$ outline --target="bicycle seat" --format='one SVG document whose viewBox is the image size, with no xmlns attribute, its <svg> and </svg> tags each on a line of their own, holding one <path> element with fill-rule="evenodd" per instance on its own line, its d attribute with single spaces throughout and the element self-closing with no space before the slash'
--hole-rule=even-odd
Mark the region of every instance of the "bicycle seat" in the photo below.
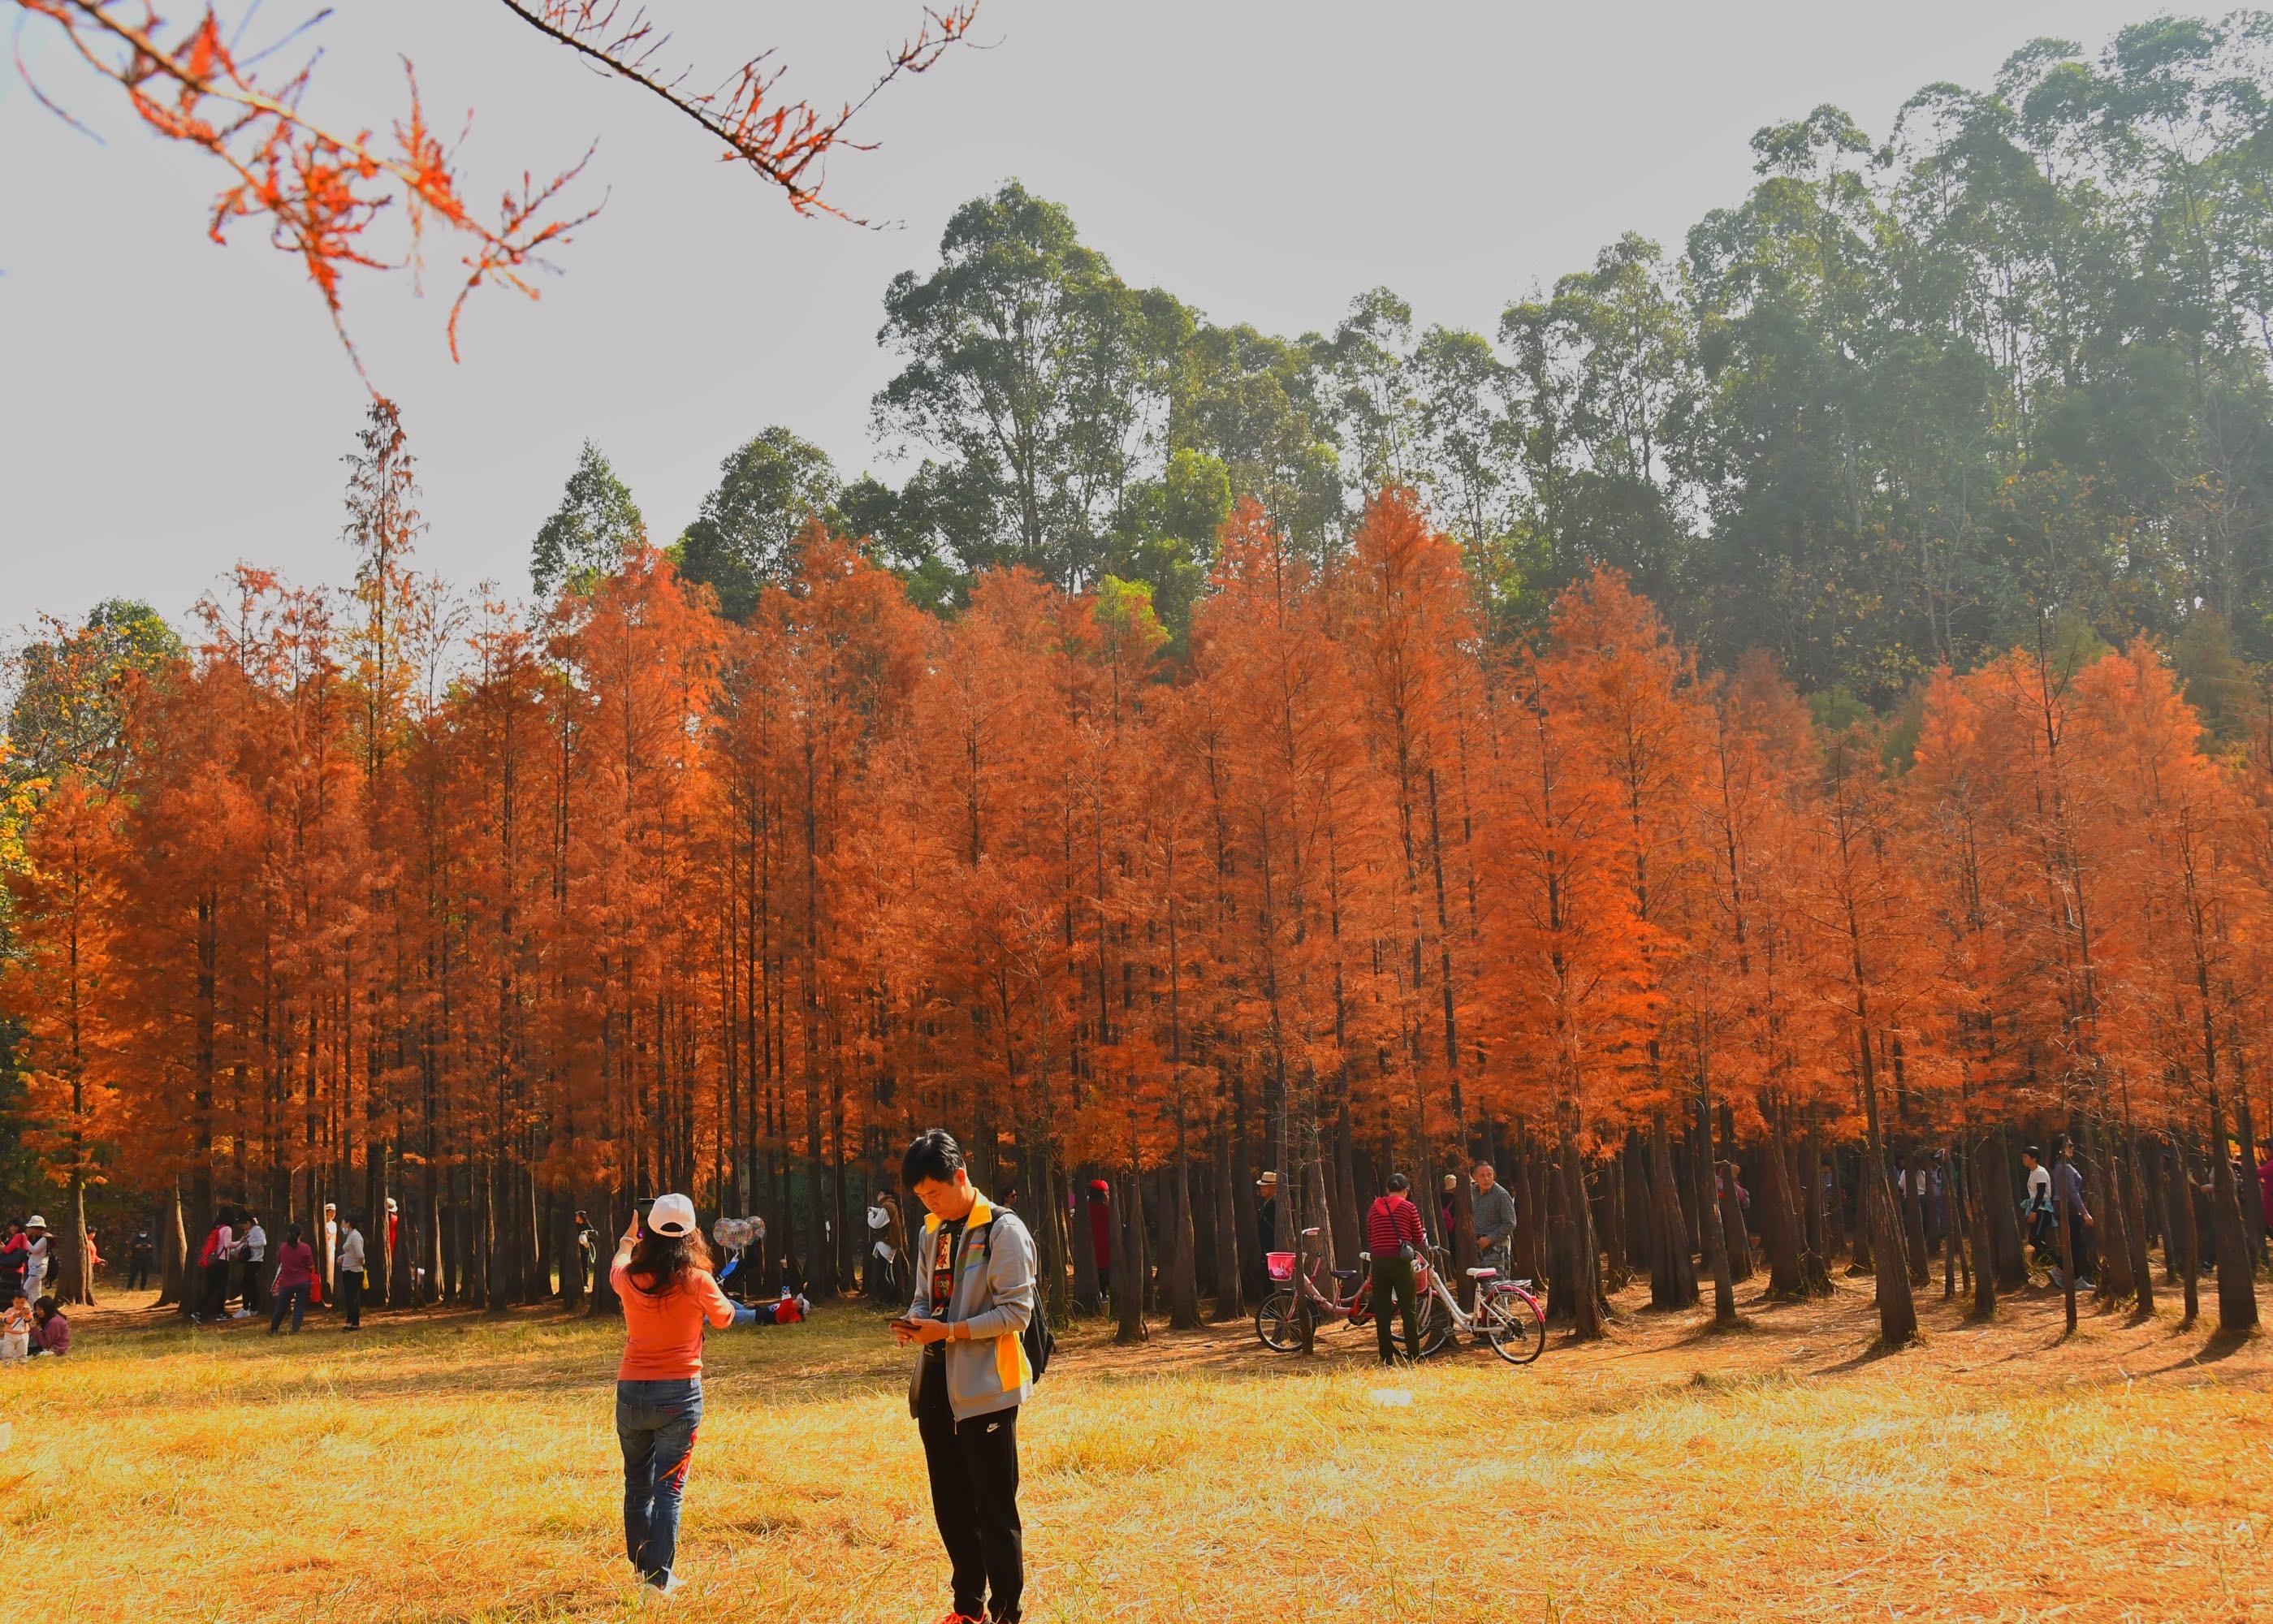
<svg viewBox="0 0 2273 1624">
<path fill-rule="evenodd" d="M 1497 1276 L 1497 1268 L 1488 1267 L 1469 1268 L 1466 1271 L 1467 1276 L 1472 1279 L 1481 1281 L 1494 1279 Z"/>
<path fill-rule="evenodd" d="M 1347 1282 L 1354 1281 L 1362 1278 L 1365 1271 L 1359 1269 L 1337 1269 L 1332 1271 L 1333 1276 L 1337 1281 Z"/>
</svg>

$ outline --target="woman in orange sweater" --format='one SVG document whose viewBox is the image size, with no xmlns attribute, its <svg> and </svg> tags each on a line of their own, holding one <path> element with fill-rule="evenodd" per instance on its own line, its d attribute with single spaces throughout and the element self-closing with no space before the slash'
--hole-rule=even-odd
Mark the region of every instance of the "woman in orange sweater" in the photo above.
<svg viewBox="0 0 2273 1624">
<path fill-rule="evenodd" d="M 694 1209 L 688 1197 L 673 1194 L 656 1200 L 643 1228 L 637 1216 L 620 1240 L 609 1276 L 624 1311 L 627 1341 L 619 1371 L 616 1423 L 625 1466 L 624 1521 L 626 1554 L 645 1584 L 666 1597 L 680 1585 L 673 1570 L 682 1493 L 702 1411 L 701 1373 L 703 1326 L 755 1325 L 763 1319 L 759 1310 L 734 1306 L 722 1292 L 711 1271 L 709 1254 L 697 1231 Z"/>
</svg>

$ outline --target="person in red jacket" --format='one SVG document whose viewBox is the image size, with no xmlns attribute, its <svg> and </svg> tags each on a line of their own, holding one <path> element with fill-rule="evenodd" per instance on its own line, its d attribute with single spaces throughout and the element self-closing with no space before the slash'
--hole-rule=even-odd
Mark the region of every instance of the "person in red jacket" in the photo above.
<svg viewBox="0 0 2273 1624">
<path fill-rule="evenodd" d="M 1407 1358 L 1416 1364 L 1420 1358 L 1417 1287 L 1414 1262 L 1426 1242 L 1420 1212 L 1407 1194 L 1410 1182 L 1402 1172 L 1392 1172 L 1386 1180 L 1384 1193 L 1372 1202 L 1367 1215 L 1367 1232 L 1371 1261 L 1371 1293 L 1380 1360 L 1386 1366 L 1397 1362 L 1388 1314 L 1392 1295 L 1402 1315 Z"/>
<path fill-rule="evenodd" d="M 1113 1216 L 1109 1182 L 1099 1178 L 1091 1181 L 1089 1215 L 1093 1252 L 1098 1271 L 1100 1293 L 1109 1295 L 1112 1290 Z"/>
</svg>

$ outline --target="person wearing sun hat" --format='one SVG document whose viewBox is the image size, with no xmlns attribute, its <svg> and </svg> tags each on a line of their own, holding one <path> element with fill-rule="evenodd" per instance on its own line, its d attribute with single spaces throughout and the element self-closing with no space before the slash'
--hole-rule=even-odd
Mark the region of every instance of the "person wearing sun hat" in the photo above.
<svg viewBox="0 0 2273 1624">
<path fill-rule="evenodd" d="M 1276 1171 L 1266 1170 L 1260 1174 L 1256 1184 L 1256 1198 L 1258 1228 L 1262 1248 L 1267 1251 L 1276 1246 L 1276 1203 L 1279 1194 L 1279 1176 Z"/>
<path fill-rule="evenodd" d="M 636 1214 L 621 1238 L 611 1268 L 611 1282 L 623 1309 L 626 1339 L 617 1381 L 616 1426 L 625 1466 L 624 1523 L 626 1555 L 649 1593 L 668 1598 L 681 1586 L 674 1568 L 681 1499 L 703 1410 L 701 1368 L 703 1328 L 749 1327 L 763 1322 L 758 1309 L 733 1305 L 716 1283 L 691 1200 L 671 1193 L 656 1199 L 643 1224 Z"/>
<path fill-rule="evenodd" d="M 51 1242 L 46 1222 L 41 1216 L 34 1213 L 25 1224 L 26 1245 L 22 1289 L 27 1297 L 36 1301 L 41 1294 L 51 1256 Z"/>
</svg>

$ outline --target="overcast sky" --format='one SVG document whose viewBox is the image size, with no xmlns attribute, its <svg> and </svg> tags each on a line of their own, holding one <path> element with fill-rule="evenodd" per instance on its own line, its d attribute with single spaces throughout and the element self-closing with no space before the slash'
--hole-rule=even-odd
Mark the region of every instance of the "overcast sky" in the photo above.
<svg viewBox="0 0 2273 1624">
<path fill-rule="evenodd" d="M 529 547 L 589 436 L 631 486 L 658 540 L 677 535 L 735 445 L 776 422 L 826 447 L 844 475 L 896 475 L 867 437 L 867 402 L 890 370 L 874 341 L 889 277 L 932 266 L 940 229 L 956 205 L 1014 176 L 1062 205 L 1127 281 L 1166 287 L 1212 318 L 1289 334 L 1330 326 L 1358 291 L 1386 283 L 1430 321 L 1493 330 L 1502 306 L 1637 228 L 1677 249 L 1689 223 L 1748 185 L 1752 131 L 1834 101 L 1879 137 L 1910 92 L 1938 79 L 1982 85 L 2014 47 L 2046 33 L 2098 45 L 2149 0 L 1728 0 L 1627 6 L 1261 0 L 985 0 L 977 35 L 986 43 L 885 93 L 858 127 L 879 149 L 838 159 L 829 195 L 889 230 L 798 219 L 755 177 L 718 164 L 698 131 L 621 85 L 599 80 L 488 0 L 349 0 L 320 34 L 326 54 L 307 105 L 330 123 L 386 128 L 401 103 L 399 56 L 415 62 L 435 123 L 476 111 L 464 156 L 471 196 L 491 198 L 525 168 L 554 171 L 598 138 L 585 197 L 610 197 L 533 306 L 500 293 L 476 299 L 455 365 L 445 348 L 448 260 L 423 300 L 402 277 L 350 277 L 348 317 L 376 383 L 401 403 L 425 489 L 423 564 L 468 587 L 490 580 L 525 592 Z M 215 166 L 150 137 L 33 22 L 23 41 L 41 85 L 107 138 L 98 146 L 39 108 L 12 74 L 0 75 L 0 639 L 45 610 L 76 617 L 105 595 L 141 596 L 176 620 L 239 559 L 307 581 L 341 581 L 341 465 L 368 400 L 302 273 L 249 228 L 219 248 L 202 231 Z M 776 44 L 797 91 L 826 99 L 858 86 L 918 15 L 914 0 L 650 0 L 688 56 L 710 64 Z M 313 0 L 269 0 L 266 15 L 301 16 Z"/>
</svg>

